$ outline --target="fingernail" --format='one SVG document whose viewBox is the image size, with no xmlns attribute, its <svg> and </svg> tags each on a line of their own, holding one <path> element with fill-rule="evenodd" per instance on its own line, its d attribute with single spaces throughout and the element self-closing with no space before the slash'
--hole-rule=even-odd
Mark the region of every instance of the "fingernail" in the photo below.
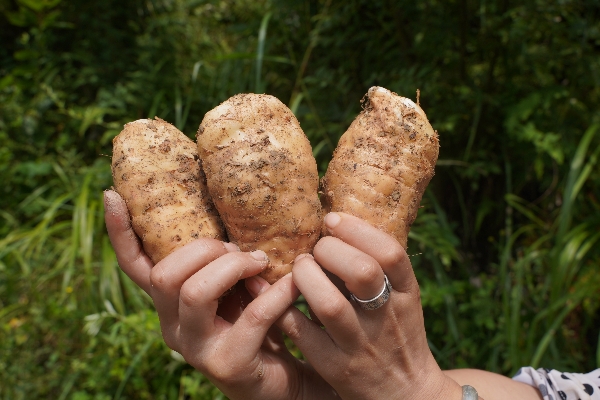
<svg viewBox="0 0 600 400">
<path fill-rule="evenodd" d="M 246 278 L 245 283 L 247 289 L 250 294 L 254 297 L 256 297 L 269 287 L 269 285 L 267 281 L 263 279 L 258 276 L 254 276 L 252 277 Z"/>
<path fill-rule="evenodd" d="M 299 255 L 295 258 L 294 263 L 295 263 L 304 258 L 308 257 L 312 259 L 314 259 L 314 258 L 311 254 L 305 253 Z"/>
<path fill-rule="evenodd" d="M 336 227 L 339 223 L 341 219 L 340 215 L 336 213 L 330 213 L 325 216 L 325 217 L 324 221 L 327 228 L 332 229 Z"/>
<path fill-rule="evenodd" d="M 229 251 L 227 252 L 239 252 L 240 250 L 238 246 L 233 243 L 227 242 L 223 242 L 224 247 Z"/>
<path fill-rule="evenodd" d="M 250 253 L 250 255 L 255 259 L 259 261 L 265 261 L 267 260 L 267 256 L 265 252 L 261 250 L 257 250 Z"/>
<path fill-rule="evenodd" d="M 118 213 L 122 208 L 122 199 L 118 193 L 110 189 L 104 190 L 104 202 L 105 212 L 114 215 Z"/>
</svg>

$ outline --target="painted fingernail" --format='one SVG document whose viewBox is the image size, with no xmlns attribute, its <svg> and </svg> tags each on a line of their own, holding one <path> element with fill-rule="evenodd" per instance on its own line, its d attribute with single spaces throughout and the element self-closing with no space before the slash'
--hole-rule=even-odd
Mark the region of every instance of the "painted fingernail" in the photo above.
<svg viewBox="0 0 600 400">
<path fill-rule="evenodd" d="M 330 213 L 325 216 L 325 217 L 324 221 L 327 228 L 332 229 L 336 227 L 339 223 L 341 219 L 340 215 L 336 213 Z"/>
<path fill-rule="evenodd" d="M 269 285 L 267 281 L 263 279 L 258 276 L 254 276 L 246 279 L 245 284 L 248 291 L 253 297 L 256 297 L 269 287 Z"/>
<path fill-rule="evenodd" d="M 223 242 L 224 247 L 229 251 L 227 252 L 239 252 L 240 250 L 238 246 L 233 243 L 227 242 Z"/>
<path fill-rule="evenodd" d="M 267 260 L 267 256 L 265 252 L 261 250 L 257 250 L 250 253 L 250 255 L 255 259 L 259 261 L 265 261 Z"/>
<path fill-rule="evenodd" d="M 295 259 L 294 262 L 294 263 L 297 262 L 302 259 L 308 257 L 312 259 L 314 259 L 314 257 L 310 254 L 306 253 L 298 255 Z"/>
</svg>

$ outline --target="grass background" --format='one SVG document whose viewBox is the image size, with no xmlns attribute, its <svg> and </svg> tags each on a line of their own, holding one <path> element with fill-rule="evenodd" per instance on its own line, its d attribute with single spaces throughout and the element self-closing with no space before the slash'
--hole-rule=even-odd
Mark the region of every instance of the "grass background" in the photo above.
<svg viewBox="0 0 600 400">
<path fill-rule="evenodd" d="M 523 364 L 584 373 L 600 366 L 600 251 L 600 176 L 597 162 L 600 151 L 600 3 L 593 1 L 427 0 L 419 2 L 379 0 L 311 1 L 261 0 L 145 0 L 88 2 L 83 0 L 0 0 L 0 283 L 0 397 L 6 399 L 219 399 L 220 392 L 164 345 L 151 301 L 120 272 L 103 225 L 102 190 L 111 186 L 110 166 L 111 140 L 126 122 L 156 115 L 171 122 L 192 137 L 205 112 L 239 91 L 275 94 L 294 111 L 313 146 L 321 174 L 325 170 L 337 141 L 360 109 L 359 101 L 370 86 L 377 84 L 414 99 L 419 88 L 421 102 L 441 140 L 440 160 L 410 236 L 409 252 L 420 283 L 430 346 L 442 368 L 475 367 L 511 375 Z"/>
</svg>

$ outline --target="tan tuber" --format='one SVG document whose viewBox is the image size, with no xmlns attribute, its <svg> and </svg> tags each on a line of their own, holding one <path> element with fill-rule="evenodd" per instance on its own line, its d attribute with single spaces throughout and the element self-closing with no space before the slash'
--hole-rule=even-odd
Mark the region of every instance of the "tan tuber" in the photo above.
<svg viewBox="0 0 600 400">
<path fill-rule="evenodd" d="M 225 240 L 224 229 L 208 194 L 195 143 L 172 125 L 160 119 L 161 118 L 139 120 L 126 124 L 123 130 L 113 141 L 112 173 L 115 189 L 125 201 L 130 214 L 133 228 L 142 241 L 144 249 L 155 264 L 173 251 L 195 239 L 204 237 Z"/>
<path fill-rule="evenodd" d="M 405 249 L 407 245 L 407 237 L 411 225 L 415 220 L 421 199 L 426 187 L 433 176 L 439 150 L 438 136 L 429 123 L 423 110 L 411 100 L 397 95 L 382 87 L 371 87 L 366 95 L 362 111 L 341 138 L 322 182 L 323 193 L 322 198 L 324 210 L 344 212 L 362 218 L 395 237 Z"/>
<path fill-rule="evenodd" d="M 272 283 L 291 271 L 293 260 L 301 253 L 311 252 L 320 234 L 321 210 L 318 194 L 318 172 L 310 144 L 293 113 L 274 96 L 256 94 L 241 94 L 234 96 L 206 114 L 198 130 L 197 139 L 198 150 L 207 179 L 208 189 L 226 228 L 229 239 L 243 251 L 264 250 L 271 264 L 260 276 Z"/>
</svg>

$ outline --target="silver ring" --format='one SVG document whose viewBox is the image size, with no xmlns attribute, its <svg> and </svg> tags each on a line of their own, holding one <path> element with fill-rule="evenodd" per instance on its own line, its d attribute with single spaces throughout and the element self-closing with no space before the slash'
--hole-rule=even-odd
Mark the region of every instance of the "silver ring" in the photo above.
<svg viewBox="0 0 600 400">
<path fill-rule="evenodd" d="M 354 294 L 350 294 L 351 298 L 357 303 L 359 307 L 365 310 L 374 310 L 379 308 L 385 304 L 389 300 L 391 292 L 392 287 L 386 275 L 384 273 L 384 286 L 380 293 L 376 296 L 368 300 L 364 300 L 357 298 Z"/>
</svg>

